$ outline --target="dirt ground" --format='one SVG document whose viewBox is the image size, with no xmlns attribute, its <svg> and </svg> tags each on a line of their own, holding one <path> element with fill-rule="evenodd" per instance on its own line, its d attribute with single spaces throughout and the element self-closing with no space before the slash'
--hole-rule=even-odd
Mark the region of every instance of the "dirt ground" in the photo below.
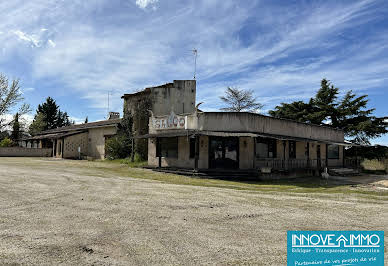
<svg viewBox="0 0 388 266">
<path fill-rule="evenodd" d="M 210 187 L 169 184 L 164 182 L 123 176 L 102 171 L 103 163 L 94 163 L 95 167 L 85 167 L 84 162 L 47 159 L 15 158 L 0 158 L 0 264 L 47 265 L 182 265 L 205 264 L 233 265 L 238 264 L 253 265 L 286 265 L 286 230 L 386 230 L 388 226 L 388 200 L 386 196 L 363 193 L 297 193 L 269 191 L 255 191 Z M 386 243 L 384 256 L 387 262 L 388 256 Z M 150 174 L 149 170 L 142 170 L 146 176 Z M 385 233 L 385 244 L 388 239 Z"/>
</svg>

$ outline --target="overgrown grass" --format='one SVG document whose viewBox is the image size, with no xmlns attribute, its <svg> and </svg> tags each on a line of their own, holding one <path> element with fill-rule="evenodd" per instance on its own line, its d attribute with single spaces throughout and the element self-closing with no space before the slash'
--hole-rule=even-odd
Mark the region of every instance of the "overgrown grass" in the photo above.
<svg viewBox="0 0 388 266">
<path fill-rule="evenodd" d="M 129 166 L 131 168 L 139 168 L 143 167 L 147 165 L 147 161 L 143 161 L 135 160 L 133 163 L 130 158 L 124 158 L 126 159 L 122 159 L 108 160 L 104 161 L 104 162 L 116 164 L 120 164 Z"/>
<path fill-rule="evenodd" d="M 204 178 L 185 176 L 156 172 L 141 168 L 147 162 L 131 162 L 127 159 L 122 160 L 102 161 L 87 161 L 40 159 L 30 158 L 21 160 L 7 159 L 7 163 L 28 165 L 35 169 L 43 169 L 47 170 L 51 167 L 58 169 L 73 171 L 77 172 L 82 175 L 106 177 L 118 176 L 119 177 L 128 177 L 148 180 L 152 180 L 164 183 L 182 185 L 222 188 L 241 190 L 271 194 L 276 193 L 296 193 L 299 195 L 308 194 L 308 196 L 325 197 L 330 194 L 335 197 L 348 194 L 357 195 L 367 199 L 388 201 L 388 191 L 373 189 L 364 186 L 344 185 L 339 185 L 330 180 L 327 182 L 315 177 L 307 177 L 303 178 L 286 180 L 256 181 L 248 181 Z"/>
<path fill-rule="evenodd" d="M 116 163 L 116 167 L 105 167 L 103 163 L 93 167 L 103 174 L 123 176 L 142 179 L 153 180 L 170 184 L 197 186 L 224 188 L 240 190 L 259 191 L 264 193 L 268 192 L 297 193 L 321 194 L 319 193 L 361 194 L 371 199 L 381 199 L 381 196 L 387 197 L 382 200 L 388 200 L 388 192 L 383 190 L 379 191 L 373 191 L 356 187 L 349 185 L 339 185 L 329 181 L 327 182 L 315 177 L 310 177 L 298 179 L 284 180 L 262 181 L 248 181 L 232 180 L 205 178 L 193 176 L 186 176 L 156 172 L 149 170 L 133 167 L 129 167 L 116 161 L 112 161 L 106 164 Z"/>
</svg>

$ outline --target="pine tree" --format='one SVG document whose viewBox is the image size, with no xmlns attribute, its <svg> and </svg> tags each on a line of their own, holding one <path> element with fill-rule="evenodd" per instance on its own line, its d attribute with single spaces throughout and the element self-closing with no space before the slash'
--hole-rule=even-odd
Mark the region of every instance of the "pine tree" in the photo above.
<svg viewBox="0 0 388 266">
<path fill-rule="evenodd" d="M 41 112 L 44 116 L 45 122 L 45 126 L 44 130 L 53 129 L 57 127 L 58 125 L 58 117 L 59 107 L 56 103 L 55 100 L 50 97 L 48 97 L 45 102 L 41 105 L 38 105 L 37 114 Z"/>
<path fill-rule="evenodd" d="M 236 88 L 228 87 L 225 92 L 225 96 L 221 96 L 220 99 L 228 106 L 224 108 L 221 108 L 221 110 L 231 112 L 258 112 L 263 106 L 262 104 L 258 103 L 256 98 L 253 95 L 253 91 L 251 90 L 244 90 Z"/>
<path fill-rule="evenodd" d="M 367 109 L 368 102 L 367 95 L 356 96 L 352 91 L 348 91 L 342 99 L 338 99 L 339 89 L 334 87 L 328 80 L 324 79 L 321 82 L 321 87 L 313 98 L 307 103 L 300 101 L 289 103 L 283 103 L 279 106 L 275 106 L 275 110 L 270 111 L 269 114 L 274 117 L 291 119 L 297 121 L 329 126 L 342 129 L 344 130 L 346 138 L 352 142 L 362 144 L 370 144 L 369 140 L 380 136 L 384 134 L 388 133 L 387 126 L 387 117 L 377 117 L 373 115 L 374 109 Z"/>
<path fill-rule="evenodd" d="M 75 122 L 70 121 L 69 117 L 67 112 L 62 112 L 59 108 L 54 99 L 48 97 L 44 103 L 38 106 L 34 120 L 29 129 L 30 134 L 36 134 L 40 132 L 45 130 L 54 129 L 60 127 L 69 126 Z"/>
<path fill-rule="evenodd" d="M 34 119 L 29 128 L 29 132 L 31 135 L 35 135 L 45 130 L 45 128 L 47 128 L 45 120 L 46 120 L 43 113 L 39 113 L 35 115 Z"/>
</svg>

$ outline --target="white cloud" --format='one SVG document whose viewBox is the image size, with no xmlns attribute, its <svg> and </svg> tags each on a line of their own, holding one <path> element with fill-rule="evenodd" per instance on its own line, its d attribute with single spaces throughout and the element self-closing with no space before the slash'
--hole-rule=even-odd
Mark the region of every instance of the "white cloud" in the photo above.
<svg viewBox="0 0 388 266">
<path fill-rule="evenodd" d="M 49 38 L 48 43 L 51 47 L 56 47 L 56 43 L 54 42 L 50 39 Z"/>
<path fill-rule="evenodd" d="M 136 0 L 136 5 L 141 8 L 143 9 L 147 8 L 147 6 L 153 5 L 159 2 L 159 0 Z"/>
<path fill-rule="evenodd" d="M 77 124 L 81 124 L 85 122 L 85 117 L 84 119 L 77 117 L 70 116 L 69 119 L 70 121 L 74 121 L 76 125 Z"/>
<path fill-rule="evenodd" d="M 111 99 L 112 111 L 122 111 L 121 94 L 151 85 L 161 84 L 176 79 L 191 79 L 194 67 L 191 50 L 195 47 L 199 50 L 197 75 L 198 85 L 198 100 L 205 102 L 203 109 L 215 110 L 222 106 L 219 97 L 227 86 L 236 86 L 254 90 L 260 101 L 264 102 L 266 110 L 283 101 L 305 99 L 312 96 L 324 76 L 343 89 L 362 89 L 375 88 L 387 82 L 388 68 L 386 57 L 388 53 L 388 34 L 379 28 L 367 39 L 347 40 L 353 37 L 346 30 L 356 28 L 374 19 L 378 20 L 381 13 L 371 14 L 379 7 L 371 1 L 343 2 L 322 2 L 311 5 L 307 3 L 292 7 L 284 6 L 269 7 L 253 1 L 247 1 L 199 0 L 188 3 L 180 1 L 135 1 L 138 7 L 144 9 L 160 4 L 163 11 L 150 14 L 135 8 L 130 12 L 121 6 L 119 10 L 115 10 L 115 15 L 99 13 L 107 5 L 114 10 L 110 1 L 54 1 L 36 0 L 27 2 L 16 10 L 7 2 L 0 4 L 0 13 L 9 15 L 2 19 L 0 30 L 7 33 L 7 29 L 23 29 L 21 40 L 31 43 L 31 36 L 35 36 L 34 40 L 42 43 L 41 48 L 25 54 L 32 69 L 32 78 L 37 81 L 56 80 L 59 88 L 87 100 L 90 108 L 97 113 L 106 114 L 106 91 L 116 90 Z M 2 44 L 8 49 L 11 42 L 6 41 Z M 0 41 L 7 40 L 2 34 Z M 18 42 L 15 49 L 21 49 Z"/>
<path fill-rule="evenodd" d="M 21 40 L 29 42 L 32 46 L 38 47 L 42 44 L 36 35 L 29 35 L 19 30 L 16 30 L 12 32 Z"/>
<path fill-rule="evenodd" d="M 29 127 L 33 120 L 34 116 L 30 114 L 25 114 L 19 118 L 19 122 L 20 122 L 24 131 L 27 132 Z M 1 120 L 3 125 L 9 124 L 9 125 L 4 128 L 1 129 L 4 130 L 12 130 L 12 126 L 10 123 L 12 122 L 14 118 L 14 114 L 7 114 L 0 116 L 0 122 Z"/>
<path fill-rule="evenodd" d="M 23 88 L 21 89 L 23 93 L 31 92 L 35 91 L 35 88 L 31 87 L 26 87 L 28 88 Z"/>
</svg>

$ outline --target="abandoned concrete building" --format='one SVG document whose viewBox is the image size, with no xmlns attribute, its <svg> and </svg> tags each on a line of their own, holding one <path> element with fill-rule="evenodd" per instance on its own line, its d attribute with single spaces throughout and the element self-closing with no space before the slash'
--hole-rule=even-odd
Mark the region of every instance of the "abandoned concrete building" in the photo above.
<svg viewBox="0 0 388 266">
<path fill-rule="evenodd" d="M 101 121 L 75 125 L 48 130 L 42 132 L 38 135 L 21 140 L 20 146 L 30 148 L 52 148 L 52 156 L 58 158 L 81 158 L 104 159 L 106 154 L 105 149 L 105 141 L 116 134 L 121 120 L 118 113 L 110 112 L 110 119 Z"/>
<path fill-rule="evenodd" d="M 124 101 L 124 105 L 123 109 L 124 117 L 131 116 L 133 119 L 133 132 L 135 136 L 147 135 L 149 131 L 149 118 L 151 114 L 162 115 L 168 115 L 173 111 L 179 114 L 186 113 L 193 113 L 195 109 L 196 87 L 196 80 L 175 80 L 174 82 L 158 86 L 146 88 L 144 90 L 130 94 L 125 94 L 121 97 Z M 135 141 L 135 152 L 139 154 L 142 158 L 147 159 L 148 151 L 148 143 L 146 139 L 137 138 Z"/>
<path fill-rule="evenodd" d="M 148 166 L 167 170 L 172 168 L 177 169 L 189 169 L 199 171 L 224 170 L 234 170 L 253 171 L 266 173 L 280 170 L 293 171 L 343 166 L 344 160 L 344 148 L 347 144 L 344 140 L 344 132 L 333 128 L 303 123 L 251 113 L 238 112 L 202 112 L 196 106 L 196 81 L 178 81 L 160 86 L 148 88 L 138 93 L 124 95 L 124 108 L 133 109 L 136 102 L 147 97 L 151 100 L 150 105 L 151 115 L 142 122 L 146 129 L 137 134 L 138 139 L 148 139 Z"/>
</svg>

